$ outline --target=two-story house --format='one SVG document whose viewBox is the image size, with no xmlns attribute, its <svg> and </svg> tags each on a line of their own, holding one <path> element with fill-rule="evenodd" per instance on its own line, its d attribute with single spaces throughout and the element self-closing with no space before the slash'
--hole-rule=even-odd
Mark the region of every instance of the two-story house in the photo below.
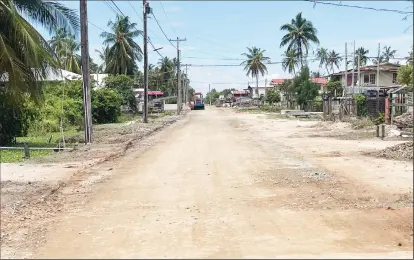
<svg viewBox="0 0 414 260">
<path fill-rule="evenodd" d="M 375 86 L 384 87 L 388 87 L 393 85 L 397 85 L 397 72 L 400 67 L 400 64 L 385 63 L 379 64 L 379 77 L 377 77 L 377 65 L 371 65 L 360 67 L 360 85 L 358 79 L 358 71 L 356 68 L 352 74 L 352 69 L 348 69 L 346 79 L 345 76 L 345 71 L 338 72 L 331 75 L 331 80 L 338 80 L 343 84 L 341 86 L 352 87 L 352 76 L 354 76 L 354 86 L 369 87 L 377 87 Z"/>
</svg>

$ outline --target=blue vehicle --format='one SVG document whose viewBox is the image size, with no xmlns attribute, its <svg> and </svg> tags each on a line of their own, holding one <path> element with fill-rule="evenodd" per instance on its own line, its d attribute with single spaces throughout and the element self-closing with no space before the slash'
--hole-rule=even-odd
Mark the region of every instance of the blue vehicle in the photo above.
<svg viewBox="0 0 414 260">
<path fill-rule="evenodd" d="M 191 109 L 196 110 L 200 109 L 203 110 L 205 109 L 205 107 L 203 99 L 203 94 L 200 92 L 196 92 L 193 97 L 193 108 Z"/>
</svg>

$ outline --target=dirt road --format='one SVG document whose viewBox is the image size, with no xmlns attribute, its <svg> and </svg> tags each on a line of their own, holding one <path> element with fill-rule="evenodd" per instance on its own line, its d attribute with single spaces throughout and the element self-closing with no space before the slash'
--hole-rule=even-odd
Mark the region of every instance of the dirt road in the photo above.
<svg viewBox="0 0 414 260">
<path fill-rule="evenodd" d="M 49 228 L 45 244 L 36 251 L 35 258 L 246 258 L 354 257 L 374 257 L 405 258 L 412 257 L 412 206 L 412 197 L 402 192 L 397 194 L 352 181 L 344 174 L 333 173 L 307 159 L 286 145 L 287 138 L 271 139 L 261 138 L 259 131 L 254 131 L 231 113 L 215 109 L 190 112 L 187 123 L 175 128 L 162 140 L 139 156 L 133 151 L 112 165 L 114 174 L 110 180 L 96 185 L 87 203 L 61 214 L 58 222 Z M 392 208 L 377 206 L 384 200 L 393 204 Z M 353 164 L 345 161 L 343 167 Z"/>
</svg>

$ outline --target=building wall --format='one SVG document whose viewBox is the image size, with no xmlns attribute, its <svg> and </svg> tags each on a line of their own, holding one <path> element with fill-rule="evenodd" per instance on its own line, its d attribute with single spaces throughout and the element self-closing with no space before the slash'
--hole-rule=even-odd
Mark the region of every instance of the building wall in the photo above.
<svg viewBox="0 0 414 260">
<path fill-rule="evenodd" d="M 387 86 L 396 85 L 397 83 L 393 81 L 393 73 L 397 73 L 396 72 L 382 71 L 380 71 L 379 80 L 379 86 Z M 362 72 L 361 70 L 361 86 L 371 87 L 375 87 L 377 85 L 375 80 L 375 84 L 367 83 L 364 82 L 364 75 L 368 75 L 368 79 L 370 74 L 374 74 L 376 78 L 377 72 L 375 71 L 366 71 Z M 351 86 L 352 81 L 352 77 L 351 74 L 348 74 L 348 82 L 347 86 Z M 341 81 L 342 85 L 345 85 L 345 77 L 343 74 L 341 77 Z M 355 74 L 354 84 L 357 86 L 357 74 Z"/>
</svg>

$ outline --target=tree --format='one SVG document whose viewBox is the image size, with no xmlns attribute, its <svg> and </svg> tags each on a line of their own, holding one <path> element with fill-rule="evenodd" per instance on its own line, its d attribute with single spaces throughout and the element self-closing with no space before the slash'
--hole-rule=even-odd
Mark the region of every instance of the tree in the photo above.
<svg viewBox="0 0 414 260">
<path fill-rule="evenodd" d="M 292 87 L 292 91 L 295 95 L 298 103 L 301 107 L 302 110 L 306 104 L 307 105 L 309 101 L 313 100 L 318 94 L 318 85 L 311 80 L 310 77 L 309 68 L 307 67 L 303 67 L 299 74 L 293 80 Z"/>
<path fill-rule="evenodd" d="M 397 81 L 399 84 L 406 85 L 412 88 L 413 86 L 413 65 L 411 64 L 406 64 L 408 65 L 404 65 L 399 68 L 397 74 Z"/>
<path fill-rule="evenodd" d="M 327 94 L 332 97 L 335 97 L 339 95 L 342 95 L 342 91 L 343 91 L 342 85 L 340 81 L 329 81 L 326 85 L 327 90 Z"/>
<path fill-rule="evenodd" d="M 120 107 L 122 103 L 122 98 L 119 93 L 112 89 L 107 88 L 104 88 L 93 91 L 92 98 L 92 108 L 93 118 L 95 122 L 101 124 L 110 123 L 114 123 L 118 121 L 118 117 L 121 115 L 121 111 Z"/>
<path fill-rule="evenodd" d="M 319 71 L 317 72 L 311 72 L 311 77 L 316 78 L 320 78 L 321 76 L 320 72 Z"/>
<path fill-rule="evenodd" d="M 25 93 L 29 93 L 31 98 L 35 99 L 41 95 L 39 79 L 45 78 L 49 72 L 49 68 L 58 68 L 59 64 L 53 50 L 39 32 L 28 22 L 39 24 L 44 28 L 51 32 L 56 28 L 63 28 L 68 32 L 78 32 L 79 28 L 79 18 L 75 12 L 67 8 L 63 5 L 54 1 L 32 0 L 0 0 L 0 15 L 1 19 L 0 30 L 0 80 L 8 81 L 7 86 L 10 90 L 10 98 L 17 99 L 22 98 Z"/>
<path fill-rule="evenodd" d="M 326 61 L 326 66 L 330 66 L 333 74 L 334 72 L 334 67 L 337 67 L 339 70 L 340 62 L 342 61 L 342 57 L 340 57 L 339 53 L 337 53 L 333 50 L 328 53 Z"/>
<path fill-rule="evenodd" d="M 390 46 L 384 46 L 383 49 L 384 50 L 381 56 L 383 58 L 384 62 L 389 62 L 390 59 L 394 58 L 395 55 L 397 51 L 396 50 L 392 50 Z"/>
<path fill-rule="evenodd" d="M 367 56 L 369 52 L 369 50 L 367 50 L 362 47 L 359 47 L 355 52 L 355 64 L 358 64 L 358 55 L 360 59 L 360 66 L 365 66 L 367 63 L 369 59 L 369 57 Z"/>
<path fill-rule="evenodd" d="M 107 72 L 114 74 L 120 74 L 133 75 L 137 67 L 136 61 L 142 61 L 142 51 L 139 45 L 133 39 L 142 34 L 142 31 L 135 29 L 136 25 L 135 23 L 131 23 L 128 16 L 123 16 L 117 15 L 115 22 L 111 21 L 108 22 L 108 27 L 111 27 L 111 32 L 102 32 L 100 36 L 104 38 L 103 44 L 109 47 L 106 66 Z"/>
<path fill-rule="evenodd" d="M 99 57 L 102 61 L 101 65 L 98 66 L 97 71 L 99 73 L 105 73 L 106 71 L 106 67 L 107 61 L 109 54 L 109 48 L 110 47 L 106 46 L 100 50 L 95 49 L 95 53 L 96 51 L 99 55 Z"/>
<path fill-rule="evenodd" d="M 80 44 L 75 40 L 75 36 L 71 35 L 69 35 L 64 39 L 63 39 L 61 48 L 58 51 L 57 55 L 61 60 L 63 68 L 74 73 L 80 73 L 80 62 L 81 58 L 79 54 L 76 53 L 80 50 Z"/>
<path fill-rule="evenodd" d="M 279 92 L 274 89 L 269 89 L 266 96 L 266 101 L 273 104 L 273 103 L 277 103 L 280 102 L 281 99 L 280 92 Z"/>
<path fill-rule="evenodd" d="M 311 43 L 319 44 L 319 40 L 317 36 L 317 29 L 313 25 L 311 21 L 309 21 L 302 17 L 302 13 L 300 11 L 296 16 L 290 23 L 282 25 L 280 30 L 288 32 L 284 35 L 281 40 L 280 47 L 288 46 L 287 50 L 295 50 L 298 54 L 300 61 L 301 67 L 303 67 L 304 56 L 307 56 L 309 48 Z"/>
<path fill-rule="evenodd" d="M 330 74 L 328 68 L 328 53 L 329 53 L 328 49 L 324 48 L 319 48 L 318 47 L 316 56 L 319 60 L 319 68 L 325 67 L 328 75 Z"/>
<path fill-rule="evenodd" d="M 407 63 L 413 65 L 413 51 L 414 49 L 412 45 L 411 50 L 409 53 L 409 56 L 407 58 Z"/>
<path fill-rule="evenodd" d="M 284 71 L 288 70 L 289 74 L 293 72 L 294 76 L 296 73 L 295 68 L 299 67 L 299 63 L 298 54 L 296 50 L 292 49 L 290 50 L 286 50 L 285 53 L 285 57 L 282 61 L 282 67 Z"/>
<path fill-rule="evenodd" d="M 247 76 L 251 76 L 252 78 L 256 78 L 256 94 L 258 94 L 258 85 L 259 73 L 263 76 L 267 73 L 267 69 L 263 62 L 268 61 L 271 59 L 269 57 L 265 57 L 264 54 L 265 50 L 262 50 L 259 48 L 254 47 L 250 48 L 247 47 L 248 53 L 242 53 L 242 55 L 246 57 L 245 61 L 240 64 L 245 66 L 243 71 L 247 71 Z"/>
<path fill-rule="evenodd" d="M 122 98 L 122 105 L 128 106 L 128 107 L 131 111 L 136 112 L 137 108 L 137 101 L 134 94 L 133 89 L 133 84 L 134 82 L 132 78 L 126 75 L 110 75 L 104 79 L 105 84 L 106 88 L 112 89 L 116 91 Z"/>
</svg>

